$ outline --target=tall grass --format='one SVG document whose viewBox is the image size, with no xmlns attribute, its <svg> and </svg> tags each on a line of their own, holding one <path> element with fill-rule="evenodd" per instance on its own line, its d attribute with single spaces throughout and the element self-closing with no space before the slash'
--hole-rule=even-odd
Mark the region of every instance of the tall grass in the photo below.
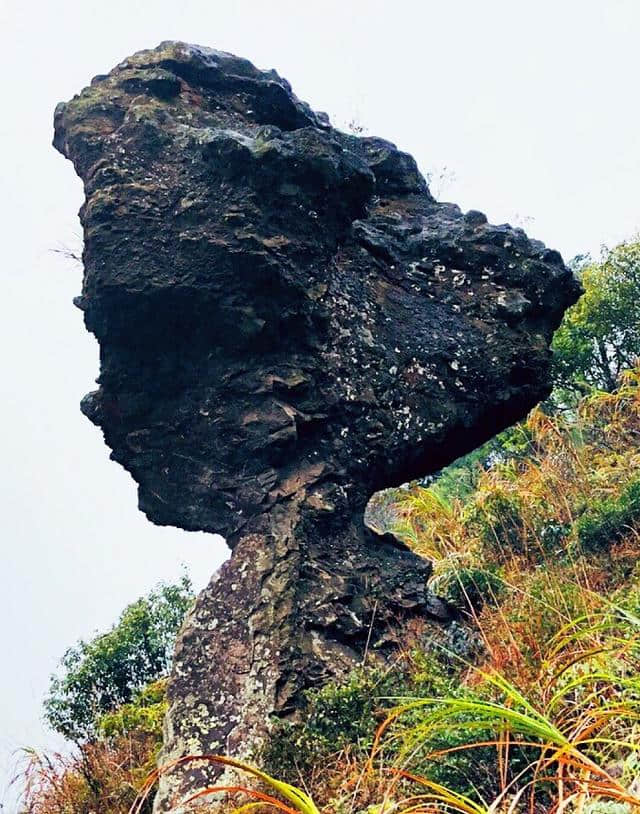
<svg viewBox="0 0 640 814">
<path fill-rule="evenodd" d="M 22 789 L 20 814 L 127 814 L 136 799 L 155 763 L 159 742 L 155 735 L 145 732 L 134 732 L 107 740 L 84 744 L 68 753 L 44 754 L 32 749 L 24 749 L 21 764 L 14 781 Z M 141 814 L 150 812 L 150 804 L 140 810 Z"/>
<path fill-rule="evenodd" d="M 585 810 L 596 801 L 609 800 L 635 810 L 640 804 L 635 788 L 640 742 L 640 575 L 635 567 L 640 517 L 635 496 L 640 460 L 640 370 L 628 371 L 616 393 L 598 393 L 583 401 L 571 421 L 534 411 L 524 427 L 528 440 L 527 455 L 494 459 L 491 466 L 477 475 L 475 492 L 465 501 L 415 487 L 401 498 L 399 529 L 417 550 L 435 560 L 436 584 L 459 581 L 458 600 L 482 633 L 486 649 L 484 665 L 469 668 L 464 681 L 479 697 L 426 697 L 399 699 L 377 734 L 374 756 L 381 766 L 391 754 L 395 770 L 464 752 L 495 747 L 495 763 L 503 788 L 492 801 L 475 796 L 490 811 L 527 806 L 531 811 Z M 505 589 L 500 601 L 474 607 L 469 579 L 481 589 L 490 565 Z M 445 732 L 457 745 L 428 753 Z M 516 753 L 529 756 L 529 764 L 513 760 Z"/>
</svg>

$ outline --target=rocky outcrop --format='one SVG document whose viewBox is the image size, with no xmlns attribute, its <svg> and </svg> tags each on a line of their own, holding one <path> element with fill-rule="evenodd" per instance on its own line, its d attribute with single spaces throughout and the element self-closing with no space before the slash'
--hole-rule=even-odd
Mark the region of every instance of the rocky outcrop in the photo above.
<svg viewBox="0 0 640 814">
<path fill-rule="evenodd" d="M 351 668 L 366 652 L 389 653 L 408 618 L 446 619 L 449 610 L 426 589 L 430 567 L 398 542 L 366 530 L 361 518 L 372 492 L 435 471 L 521 417 L 549 391 L 549 341 L 567 306 L 576 300 L 579 288 L 557 253 L 508 225 L 491 226 L 482 214 L 434 201 L 412 158 L 382 139 L 355 137 L 332 128 L 327 118 L 296 98 L 286 80 L 233 55 L 171 41 L 132 56 L 56 110 L 54 145 L 74 163 L 86 187 L 81 215 L 85 237 L 83 291 L 76 301 L 101 347 L 99 389 L 85 398 L 81 409 L 101 428 L 114 457 L 139 483 L 139 506 L 153 522 L 224 534 L 234 553 L 199 598 L 179 641 L 171 684 L 164 757 L 201 752 L 245 753 L 265 732 L 270 715 L 289 716 L 300 706 L 303 689 Z M 206 780 L 206 769 L 198 768 L 166 779 L 158 809 Z"/>
</svg>

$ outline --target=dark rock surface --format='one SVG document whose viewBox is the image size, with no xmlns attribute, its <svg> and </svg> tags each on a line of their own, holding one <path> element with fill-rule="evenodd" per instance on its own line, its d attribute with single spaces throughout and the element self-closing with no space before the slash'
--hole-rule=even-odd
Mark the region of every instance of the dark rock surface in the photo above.
<svg viewBox="0 0 640 814">
<path fill-rule="evenodd" d="M 491 226 L 482 214 L 434 201 L 412 158 L 384 140 L 343 134 L 294 96 L 285 80 L 224 52 L 171 42 L 133 56 L 56 110 L 54 144 L 74 165 L 85 184 L 86 201 L 80 212 L 85 234 L 83 291 L 77 302 L 101 347 L 100 389 L 84 398 L 82 409 L 101 428 L 114 457 L 138 481 L 140 509 L 155 523 L 222 533 L 234 552 L 200 597 L 179 641 L 171 687 L 165 757 L 192 752 L 246 753 L 264 732 L 268 715 L 294 713 L 304 688 L 350 668 L 368 650 L 382 654 L 393 648 L 395 632 L 412 616 L 446 618 L 448 611 L 426 588 L 430 566 L 401 545 L 365 530 L 361 516 L 372 492 L 435 471 L 521 417 L 549 392 L 549 341 L 566 308 L 580 292 L 559 254 L 508 225 Z M 168 778 L 158 800 L 159 810 L 177 793 L 195 789 L 207 772 L 197 768 L 183 776 Z"/>
</svg>

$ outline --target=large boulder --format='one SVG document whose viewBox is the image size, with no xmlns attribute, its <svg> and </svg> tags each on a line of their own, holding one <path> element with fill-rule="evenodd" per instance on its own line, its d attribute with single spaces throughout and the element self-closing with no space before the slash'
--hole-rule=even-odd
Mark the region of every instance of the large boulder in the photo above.
<svg viewBox="0 0 640 814">
<path fill-rule="evenodd" d="M 73 162 L 85 186 L 86 200 L 80 212 L 85 234 L 83 291 L 76 301 L 100 346 L 100 388 L 83 399 L 82 409 L 103 431 L 113 456 L 138 482 L 140 508 L 155 523 L 224 534 L 233 554 L 198 600 L 179 639 L 171 684 L 164 757 L 216 752 L 247 754 L 267 731 L 270 717 L 294 715 L 306 688 L 347 671 L 367 653 L 390 654 L 408 619 L 429 618 L 445 623 L 450 611 L 426 589 L 431 566 L 392 538 L 375 534 L 363 525 L 364 507 L 373 492 L 435 471 L 519 419 L 549 392 L 549 342 L 566 308 L 576 300 L 580 289 L 559 254 L 508 225 L 492 226 L 481 213 L 434 201 L 413 159 L 385 140 L 344 134 L 296 98 L 286 80 L 225 52 L 169 41 L 155 49 L 136 53 L 56 110 L 54 145 Z M 207 780 L 209 768 L 197 765 L 166 777 L 157 804 L 159 811 Z"/>
</svg>

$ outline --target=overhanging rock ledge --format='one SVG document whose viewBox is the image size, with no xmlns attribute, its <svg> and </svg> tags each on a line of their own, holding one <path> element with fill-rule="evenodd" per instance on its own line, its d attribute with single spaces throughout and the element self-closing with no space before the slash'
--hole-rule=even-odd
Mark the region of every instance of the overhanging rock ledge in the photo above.
<svg viewBox="0 0 640 814">
<path fill-rule="evenodd" d="M 576 300 L 580 289 L 559 254 L 508 225 L 492 226 L 481 213 L 434 201 L 413 159 L 385 140 L 341 133 L 296 97 L 285 80 L 228 53 L 167 41 L 155 49 L 136 53 L 56 110 L 54 145 L 70 159 L 84 183 L 84 285 L 77 302 L 100 345 L 100 389 L 84 398 L 82 409 L 102 429 L 113 456 L 139 483 L 139 506 L 153 522 L 224 534 L 234 553 L 196 602 L 179 639 L 171 682 L 164 759 L 191 753 L 247 754 L 266 732 L 270 716 L 294 715 L 305 690 L 360 663 L 366 647 L 383 659 L 412 617 L 446 619 L 448 610 L 426 588 L 431 566 L 400 544 L 366 530 L 361 518 L 372 492 L 435 471 L 525 415 L 550 390 L 548 345 L 565 309 Z M 155 804 L 160 811 L 205 782 L 209 768 L 196 765 L 166 776 Z"/>
</svg>

